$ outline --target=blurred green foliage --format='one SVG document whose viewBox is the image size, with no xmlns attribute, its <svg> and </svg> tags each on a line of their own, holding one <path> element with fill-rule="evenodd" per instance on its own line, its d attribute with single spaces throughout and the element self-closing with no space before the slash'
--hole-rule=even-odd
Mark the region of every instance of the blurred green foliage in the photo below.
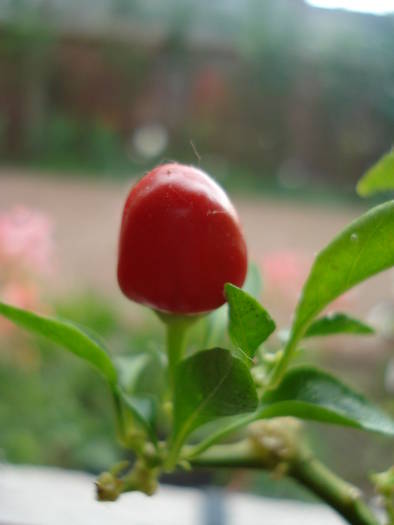
<svg viewBox="0 0 394 525">
<path fill-rule="evenodd" d="M 0 407 L 0 447 L 2 459 L 10 462 L 55 465 L 93 470 L 104 468 L 118 457 L 112 419 L 110 400 L 105 387 L 92 372 L 76 360 L 72 360 L 45 347 L 44 343 L 35 342 L 33 348 L 40 353 L 41 362 L 35 371 L 8 363 L 0 363 L 0 396 L 2 400 Z"/>
<path fill-rule="evenodd" d="M 53 115 L 45 124 L 43 134 L 46 138 L 38 157 L 32 160 L 32 164 L 42 168 L 50 168 L 62 171 L 84 171 L 97 173 L 106 172 L 124 173 L 133 167 L 124 150 L 119 134 L 110 128 L 102 125 L 98 122 L 80 121 L 67 115 Z"/>
<path fill-rule="evenodd" d="M 104 381 L 83 362 L 70 356 L 41 339 L 28 337 L 19 332 L 3 335 L 0 341 L 0 460 L 18 463 L 44 464 L 83 469 L 95 472 L 105 469 L 122 457 L 120 448 L 117 444 L 111 398 Z M 127 326 L 113 307 L 103 298 L 89 294 L 66 301 L 59 302 L 55 308 L 57 315 L 70 319 L 87 327 L 109 342 L 112 349 L 120 355 L 132 354 L 135 350 L 151 350 L 158 346 L 159 330 L 155 323 L 149 330 L 144 326 Z M 147 371 L 150 381 L 154 382 L 155 372 L 152 367 Z"/>
</svg>

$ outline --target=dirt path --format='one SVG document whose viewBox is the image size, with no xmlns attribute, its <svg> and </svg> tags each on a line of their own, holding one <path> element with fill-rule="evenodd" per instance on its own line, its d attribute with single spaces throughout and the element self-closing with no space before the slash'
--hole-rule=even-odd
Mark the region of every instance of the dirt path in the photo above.
<svg viewBox="0 0 394 525">
<path fill-rule="evenodd" d="M 2 169 L 0 173 L 0 209 L 8 209 L 14 205 L 21 204 L 44 211 L 54 219 L 56 235 L 56 248 L 59 270 L 52 285 L 61 290 L 78 290 L 82 286 L 102 291 L 113 296 L 119 296 L 115 279 L 116 244 L 122 204 L 130 183 L 124 184 L 117 181 L 94 181 L 87 179 L 64 178 Z M 234 198 L 243 224 L 252 258 L 260 261 L 268 252 L 289 250 L 309 255 L 319 250 L 336 233 L 361 212 L 356 208 L 340 206 L 332 207 L 321 205 L 260 198 L 256 199 Z M 370 285 L 364 285 L 362 304 L 356 305 L 363 311 L 377 300 L 389 297 L 391 293 L 387 276 L 374 279 Z"/>
</svg>

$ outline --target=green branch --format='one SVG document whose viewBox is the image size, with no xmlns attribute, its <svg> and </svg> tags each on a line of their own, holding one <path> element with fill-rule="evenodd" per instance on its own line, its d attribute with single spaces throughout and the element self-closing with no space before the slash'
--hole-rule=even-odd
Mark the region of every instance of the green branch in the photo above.
<svg viewBox="0 0 394 525">
<path fill-rule="evenodd" d="M 214 468 L 242 468 L 274 471 L 280 470 L 284 467 L 287 474 L 304 486 L 333 508 L 340 514 L 352 525 L 379 525 L 378 521 L 363 500 L 358 489 L 340 478 L 305 450 L 299 451 L 293 456 L 293 450 L 283 448 L 283 444 L 274 449 L 264 445 L 256 446 L 252 439 L 247 439 L 234 444 L 214 446 L 199 456 L 190 460 L 191 465 L 195 467 Z"/>
<path fill-rule="evenodd" d="M 379 523 L 362 498 L 359 489 L 353 486 L 340 478 L 315 458 L 311 457 L 304 461 L 296 462 L 291 470 L 290 475 L 336 510 L 352 525 L 376 525 Z"/>
</svg>

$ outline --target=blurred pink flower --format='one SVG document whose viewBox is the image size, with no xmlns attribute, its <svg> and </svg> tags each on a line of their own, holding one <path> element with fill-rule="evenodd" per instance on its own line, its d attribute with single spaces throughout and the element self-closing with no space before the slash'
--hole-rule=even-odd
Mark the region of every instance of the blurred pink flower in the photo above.
<svg viewBox="0 0 394 525">
<path fill-rule="evenodd" d="M 0 301 L 7 303 L 20 308 L 31 310 L 39 310 L 39 291 L 37 285 L 30 282 L 7 282 L 0 290 Z M 0 317 L 0 334 L 6 335 L 14 331 L 15 327 L 12 323 Z"/>
<path fill-rule="evenodd" d="M 39 278 L 53 271 L 53 225 L 49 218 L 41 212 L 27 209 L 21 205 L 8 211 L 0 212 L 0 300 L 21 308 L 37 311 L 45 311 L 46 309 L 40 301 L 40 293 Z M 8 334 L 14 330 L 14 325 L 0 318 L 0 334 Z"/>
<path fill-rule="evenodd" d="M 37 286 L 33 283 L 26 283 L 10 282 L 3 287 L 1 291 L 1 300 L 5 302 L 21 308 L 28 309 L 32 309 L 38 303 L 39 297 L 39 291 Z"/>
<path fill-rule="evenodd" d="M 49 218 L 41 212 L 30 210 L 22 206 L 18 206 L 10 211 L 0 213 L 0 261 L 7 264 L 7 262 L 11 263 L 19 268 L 38 274 L 43 274 L 52 271 L 53 243 L 53 225 Z"/>
<path fill-rule="evenodd" d="M 262 267 L 263 279 L 269 287 L 289 293 L 299 293 L 306 278 L 313 259 L 305 255 L 289 251 L 270 252 L 265 255 L 262 262 Z"/>
</svg>

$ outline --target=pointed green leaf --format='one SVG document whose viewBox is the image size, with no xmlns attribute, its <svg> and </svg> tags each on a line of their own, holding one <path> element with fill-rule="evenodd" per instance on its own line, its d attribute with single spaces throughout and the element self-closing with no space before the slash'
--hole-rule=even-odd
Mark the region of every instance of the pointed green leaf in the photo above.
<svg viewBox="0 0 394 525">
<path fill-rule="evenodd" d="M 157 413 L 157 406 L 155 400 L 152 396 L 141 396 L 131 395 L 120 389 L 120 394 L 121 398 L 135 419 L 145 430 L 154 443 L 157 441 L 156 427 Z"/>
<path fill-rule="evenodd" d="M 218 348 L 201 351 L 182 361 L 178 367 L 175 382 L 174 429 L 177 442 L 182 443 L 189 434 L 198 427 L 220 417 L 234 415 L 253 411 L 257 405 L 257 395 L 253 380 L 248 368 L 241 359 L 235 357 L 227 350 Z"/>
<path fill-rule="evenodd" d="M 133 355 L 116 357 L 114 362 L 118 372 L 118 383 L 125 392 L 129 394 L 135 393 L 135 389 L 139 378 L 143 371 L 147 366 L 151 356 L 146 352 L 144 353 L 137 353 Z"/>
<path fill-rule="evenodd" d="M 226 336 L 228 321 L 228 305 L 224 303 L 224 305 L 205 316 L 201 323 L 200 329 L 202 332 L 202 338 L 199 342 L 199 348 L 207 348 L 215 346 L 227 346 Z M 247 276 L 243 288 L 244 290 L 256 299 L 259 300 L 262 292 L 262 279 L 258 267 L 253 263 L 249 263 Z"/>
<path fill-rule="evenodd" d="M 275 323 L 265 309 L 261 306 L 257 300 L 247 293 L 234 285 L 227 283 L 225 286 L 225 291 L 229 307 L 229 333 L 233 343 L 245 353 L 249 358 L 253 358 L 257 349 L 271 334 L 275 329 Z"/>
<path fill-rule="evenodd" d="M 118 383 L 126 393 L 134 395 L 152 395 L 159 398 L 166 386 L 167 376 L 166 363 L 166 358 L 163 352 L 154 350 L 146 350 L 141 352 L 121 356 L 113 359 L 118 372 Z"/>
<path fill-rule="evenodd" d="M 276 389 L 268 392 L 263 396 L 257 419 L 284 416 L 293 416 L 308 420 L 312 420 L 348 426 L 389 435 L 394 435 L 394 420 L 387 415 L 361 395 L 355 392 L 328 373 L 309 367 L 297 367 L 286 373 L 282 381 Z"/>
<path fill-rule="evenodd" d="M 331 302 L 339 296 L 357 284 L 394 265 L 394 199 L 372 209 L 354 221 L 347 227 L 324 249 L 317 256 L 301 294 L 296 310 L 289 338 L 285 346 L 282 358 L 274 369 L 271 378 L 271 384 L 275 386 L 281 378 L 299 343 L 314 317 L 318 314 Z"/>
<path fill-rule="evenodd" d="M 260 300 L 263 288 L 263 284 L 260 271 L 258 267 L 255 263 L 251 262 L 248 266 L 248 270 L 245 282 L 242 288 L 244 291 L 259 301 Z"/>
<path fill-rule="evenodd" d="M 202 339 L 200 342 L 199 348 L 205 348 L 214 346 L 223 345 L 226 337 L 226 333 L 228 314 L 228 305 L 224 304 L 219 308 L 213 311 L 202 319 Z"/>
<path fill-rule="evenodd" d="M 0 314 L 18 326 L 28 331 L 42 336 L 54 343 L 62 347 L 88 362 L 105 377 L 111 386 L 114 386 L 117 380 L 117 375 L 116 370 L 111 360 L 104 347 L 77 326 L 70 322 L 38 315 L 31 312 L 8 305 L 0 302 Z"/>
<path fill-rule="evenodd" d="M 293 333 L 302 330 L 311 320 L 316 315 L 332 301 L 355 285 L 372 276 L 394 265 L 394 199 L 374 208 L 354 221 L 346 228 L 324 249 L 318 255 L 303 289 L 301 297 L 297 307 L 296 314 L 292 329 Z"/>
<path fill-rule="evenodd" d="M 338 334 L 345 334 L 343 333 L 358 335 L 369 335 L 375 332 L 373 328 L 359 320 L 351 317 L 343 313 L 336 313 L 334 314 L 325 316 L 318 319 L 311 324 L 305 333 L 305 337 L 324 336 Z"/>
<path fill-rule="evenodd" d="M 394 190 L 394 150 L 392 150 L 385 155 L 371 168 L 367 172 L 358 183 L 357 188 L 357 192 L 362 196 L 368 196 L 380 192 L 384 192 Z"/>
</svg>

